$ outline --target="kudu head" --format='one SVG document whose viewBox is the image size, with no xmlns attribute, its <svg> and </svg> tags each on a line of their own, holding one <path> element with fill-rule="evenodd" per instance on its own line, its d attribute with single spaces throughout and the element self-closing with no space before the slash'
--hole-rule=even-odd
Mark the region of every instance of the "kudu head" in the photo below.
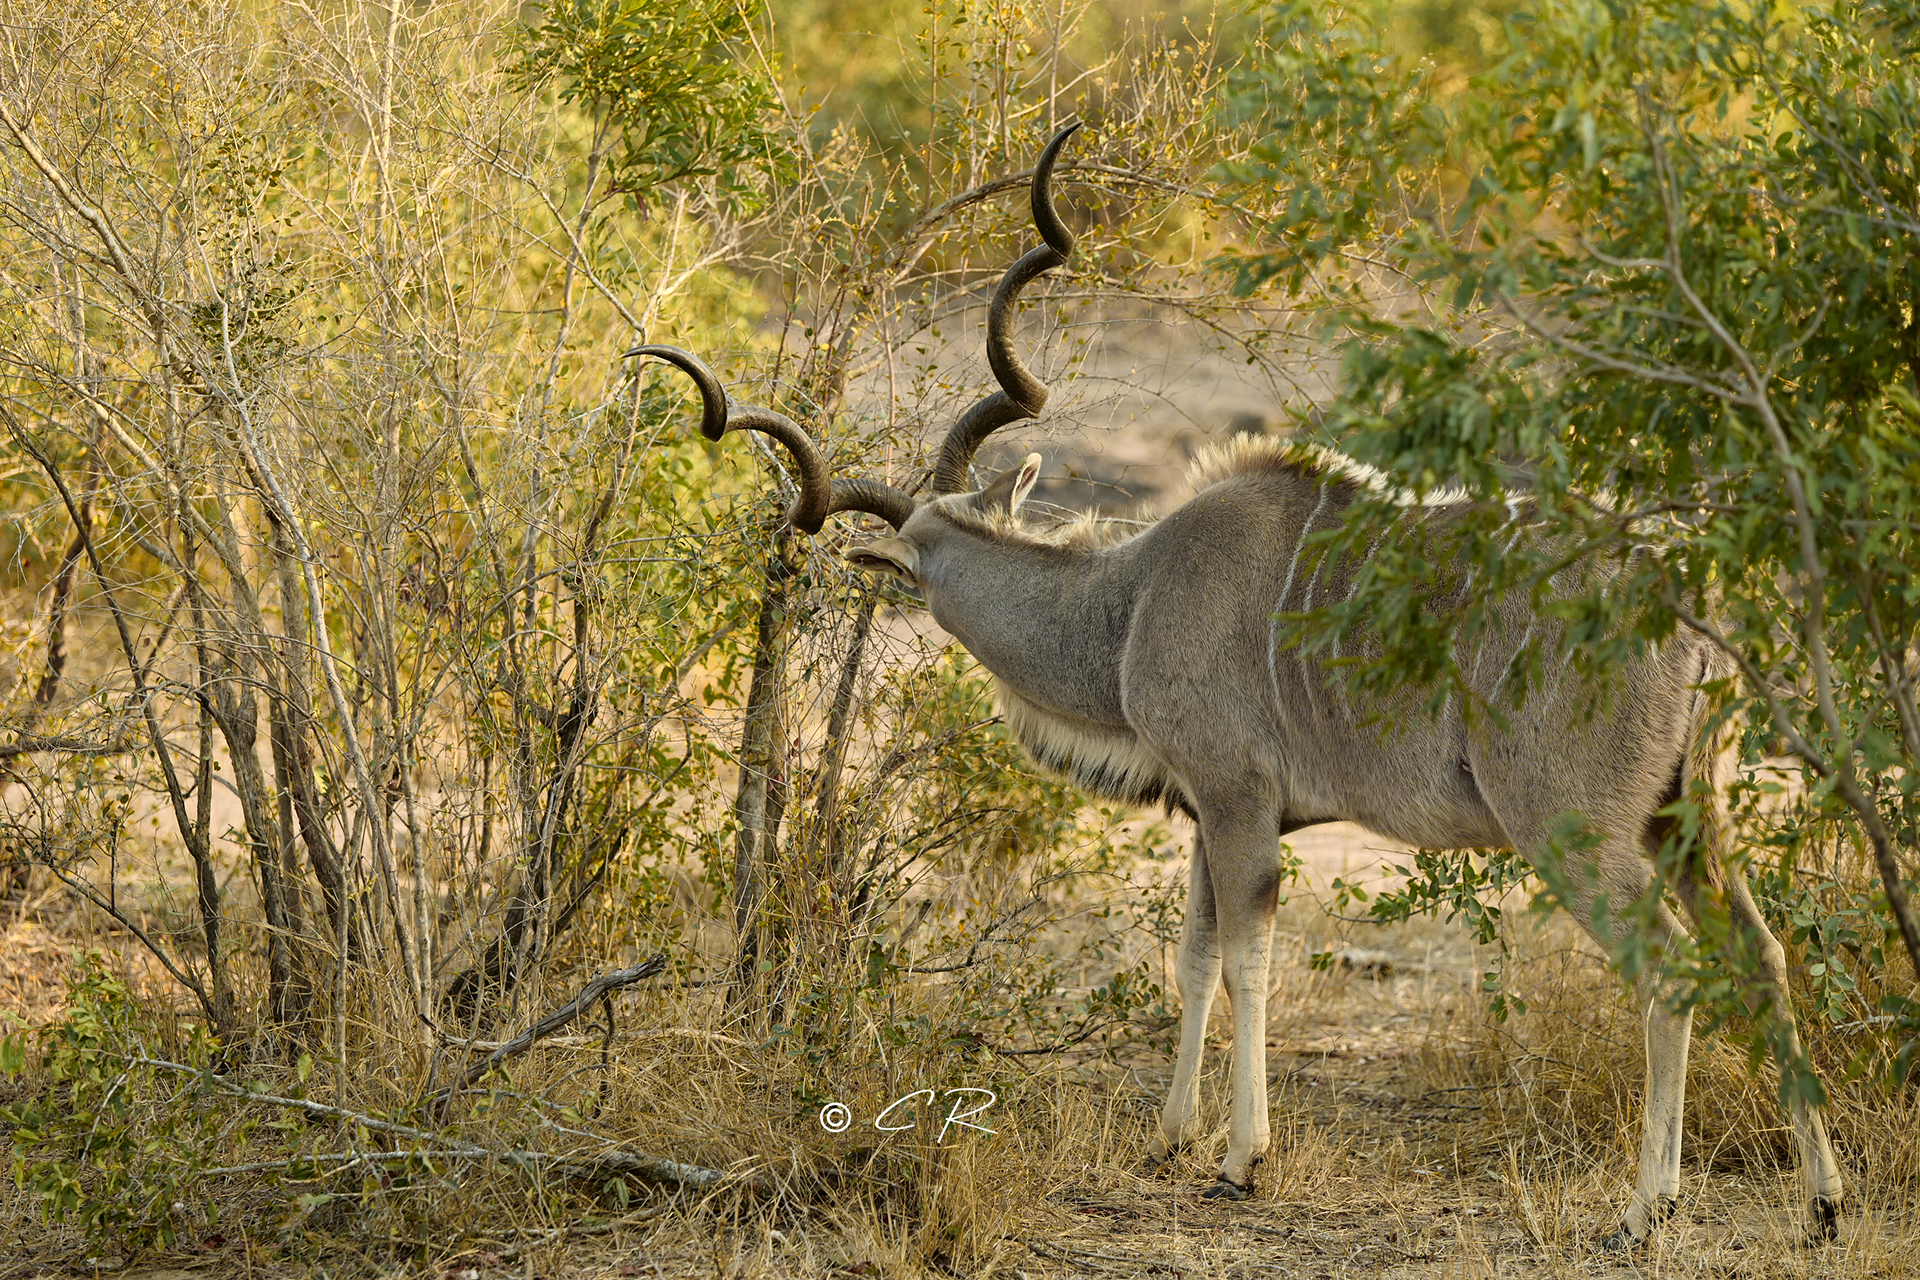
<svg viewBox="0 0 1920 1280">
<path fill-rule="evenodd" d="M 702 434 L 715 442 L 730 430 L 751 429 L 775 437 L 790 451 L 798 473 L 798 494 L 786 517 L 795 529 L 814 534 L 834 512 L 859 511 L 879 516 L 894 528 L 896 534 L 851 547 L 845 553 L 852 563 L 918 582 L 924 558 L 958 523 L 976 526 L 984 519 L 1012 516 L 1033 486 L 1041 460 L 1034 454 L 978 491 L 967 492 L 973 458 L 986 437 L 1004 425 L 1040 414 L 1049 392 L 1014 351 L 1012 330 L 1020 293 L 1032 280 L 1067 261 L 1075 241 L 1054 207 L 1050 180 L 1060 151 L 1080 126 L 1076 123 L 1060 131 L 1048 144 L 1035 167 L 1031 184 L 1032 217 L 1044 243 L 1019 258 L 1004 274 L 988 306 L 988 360 L 1001 389 L 969 409 L 948 431 L 933 471 L 930 494 L 920 498 L 884 482 L 866 478 L 830 478 L 822 456 L 806 432 L 787 416 L 767 408 L 731 403 L 718 377 L 695 355 L 670 345 L 648 344 L 626 351 L 625 356 L 654 356 L 672 363 L 693 378 L 703 401 Z"/>
</svg>

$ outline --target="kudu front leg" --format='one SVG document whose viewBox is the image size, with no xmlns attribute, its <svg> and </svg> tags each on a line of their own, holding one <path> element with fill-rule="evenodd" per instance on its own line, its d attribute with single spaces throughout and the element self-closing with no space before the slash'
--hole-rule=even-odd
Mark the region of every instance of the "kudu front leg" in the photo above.
<svg viewBox="0 0 1920 1280">
<path fill-rule="evenodd" d="M 1176 1151 L 1205 1133 L 1200 1117 L 1198 1084 L 1212 1003 L 1220 979 L 1221 962 L 1213 886 L 1209 872 L 1204 839 L 1196 835 L 1192 853 L 1185 921 L 1176 967 L 1176 983 L 1181 999 L 1180 1039 L 1173 1079 L 1161 1113 L 1158 1131 L 1148 1143 L 1147 1166 L 1156 1167 Z"/>
</svg>

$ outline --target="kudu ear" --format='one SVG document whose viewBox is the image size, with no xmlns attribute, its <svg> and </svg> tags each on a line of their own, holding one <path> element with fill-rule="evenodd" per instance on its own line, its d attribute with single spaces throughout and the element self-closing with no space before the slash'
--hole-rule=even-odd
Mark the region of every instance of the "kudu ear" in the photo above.
<svg viewBox="0 0 1920 1280">
<path fill-rule="evenodd" d="M 918 549 L 911 543 L 898 537 L 883 537 L 867 543 L 848 547 L 844 553 L 847 560 L 857 567 L 879 572 L 891 573 L 909 583 L 916 582 Z"/>
<path fill-rule="evenodd" d="M 979 492 L 976 500 L 977 508 L 983 512 L 1001 511 L 1008 515 L 1015 514 L 1027 498 L 1038 479 L 1042 462 L 1041 456 L 1037 453 L 1028 455 L 1020 467 L 1005 471 Z"/>
</svg>

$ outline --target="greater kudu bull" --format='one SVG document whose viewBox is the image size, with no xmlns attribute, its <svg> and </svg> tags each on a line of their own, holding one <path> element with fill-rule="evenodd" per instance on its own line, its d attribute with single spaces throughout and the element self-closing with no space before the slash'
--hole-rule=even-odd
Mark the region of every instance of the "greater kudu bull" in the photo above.
<svg viewBox="0 0 1920 1280">
<path fill-rule="evenodd" d="M 1725 874 L 1727 751 L 1709 732 L 1702 683 L 1726 675 L 1725 659 L 1685 630 L 1617 673 L 1610 703 L 1595 716 L 1593 690 L 1568 675 L 1508 713 L 1506 728 L 1468 722 L 1456 702 L 1437 719 L 1355 700 L 1339 677 L 1278 644 L 1275 617 L 1345 593 L 1348 569 L 1305 553 L 1306 542 L 1380 481 L 1334 455 L 1241 440 L 1199 462 L 1188 502 L 1135 533 L 1080 523 L 1046 532 L 1025 528 L 1018 513 L 1038 474 L 1039 456 L 968 492 L 973 454 L 994 429 L 1041 412 L 1048 393 L 1012 349 L 1013 315 L 1023 286 L 1068 258 L 1074 242 L 1051 203 L 1051 172 L 1072 127 L 1053 138 L 1032 174 L 1032 215 L 1044 242 L 1007 271 L 988 308 L 988 358 L 1001 387 L 949 430 L 924 499 L 872 479 L 832 480 L 805 431 L 772 410 L 730 405 L 719 380 L 698 359 L 674 347 L 640 346 L 691 374 L 703 397 L 706 436 L 745 426 L 777 436 L 796 458 L 799 493 L 788 518 L 808 534 L 839 510 L 876 514 L 897 532 L 849 548 L 851 561 L 916 585 L 935 618 L 996 677 L 1007 725 L 1037 760 L 1099 795 L 1137 804 L 1161 799 L 1196 819 L 1187 918 L 1176 974 L 1184 1008 L 1175 1076 L 1148 1154 L 1154 1164 L 1201 1134 L 1197 1086 L 1210 1005 L 1223 972 L 1234 1018 L 1229 1146 L 1210 1195 L 1242 1198 L 1270 1141 L 1264 1050 L 1269 947 L 1286 832 L 1341 819 L 1415 847 L 1512 847 L 1542 866 L 1561 815 L 1579 813 L 1599 842 L 1590 857 L 1547 868 L 1572 889 L 1569 907 L 1591 930 L 1595 903 L 1641 901 L 1656 888 L 1656 857 L 1675 826 L 1661 811 L 1702 782 L 1715 797 L 1668 887 L 1693 917 L 1719 909 L 1759 948 L 1762 975 L 1752 995 L 1783 1021 L 1779 1049 L 1797 1060 L 1784 951 L 1767 927 L 1742 874 Z M 1646 1019 L 1647 1099 L 1637 1184 L 1610 1248 L 1639 1244 L 1676 1203 L 1691 1012 L 1672 1012 L 1654 979 L 1637 986 Z M 1818 1110 L 1796 1100 L 1790 1108 L 1813 1237 L 1832 1237 L 1843 1183 Z M 1515 598 L 1468 655 L 1474 693 L 1500 699 L 1508 665 L 1530 635 L 1548 636 L 1553 625 Z M 1653 912 L 1654 943 L 1673 946 L 1684 927 L 1664 905 Z M 1429 505 L 1417 518 L 1447 520 L 1445 502 Z M 1636 927 L 1615 912 L 1611 931 Z"/>
</svg>

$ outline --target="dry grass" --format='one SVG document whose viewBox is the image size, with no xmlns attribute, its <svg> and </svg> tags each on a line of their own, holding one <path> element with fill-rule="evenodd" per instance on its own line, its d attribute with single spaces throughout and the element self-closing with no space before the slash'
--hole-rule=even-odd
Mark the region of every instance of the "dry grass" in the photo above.
<svg viewBox="0 0 1920 1280">
<path fill-rule="evenodd" d="M 857 1275 L 1334 1277 L 1651 1275 L 1681 1277 L 1904 1276 L 1920 1268 L 1920 1241 L 1912 1215 L 1914 1107 L 1831 1069 L 1850 1052 L 1843 1035 L 1816 1041 L 1835 1091 L 1834 1131 L 1853 1185 L 1841 1242 L 1815 1251 L 1799 1246 L 1794 1171 L 1766 1077 L 1749 1075 L 1744 1045 L 1721 1033 L 1695 1041 L 1682 1212 L 1649 1251 L 1627 1263 L 1597 1255 L 1592 1242 L 1611 1227 L 1631 1181 L 1640 1065 L 1635 1020 L 1590 948 L 1565 919 L 1515 925 L 1508 981 L 1531 1011 L 1500 1026 L 1488 1019 L 1478 977 L 1486 961 L 1455 929 L 1427 920 L 1386 929 L 1337 925 L 1304 899 L 1282 911 L 1269 1053 L 1276 1143 L 1251 1201 L 1224 1205 L 1200 1199 L 1224 1144 L 1224 1053 L 1216 1047 L 1204 1090 L 1217 1130 L 1154 1178 L 1136 1167 L 1170 1064 L 1151 1048 L 1022 1060 L 962 1058 L 921 1045 L 890 1045 L 857 1024 L 823 1067 L 785 1038 L 753 1043 L 725 1029 L 718 1004 L 705 991 L 632 992 L 623 1004 L 602 1107 L 599 1037 L 581 1035 L 523 1060 L 491 1117 L 468 1121 L 501 1140 L 568 1123 L 568 1106 L 595 1130 L 677 1159 L 761 1173 L 773 1192 L 640 1197 L 623 1210 L 564 1186 L 529 1199 L 517 1174 L 447 1172 L 425 1195 L 373 1191 L 276 1225 L 273 1196 L 246 1178 L 218 1190 L 221 1221 L 196 1223 L 199 1248 L 149 1262 L 211 1275 L 697 1276 L 806 1278 Z M 938 1117 L 884 1136 L 867 1123 L 891 1100 L 922 1086 L 987 1085 L 1000 1096 L 978 1119 L 996 1130 L 935 1143 Z M 0 1191 L 1 1277 L 57 1275 L 80 1262 L 77 1237 L 42 1225 L 11 1184 Z M 1308 956 L 1347 942 L 1389 961 L 1315 972 Z M 836 1136 L 818 1123 L 821 1094 L 849 1105 L 855 1126 Z M 51 955 L 44 930 L 14 928 L 7 938 L 34 938 L 32 957 Z M 378 1105 L 377 1071 L 360 1080 L 362 1106 Z M 887 1013 L 911 1016 L 903 989 Z M 1229 1026 L 1223 1009 L 1214 1038 L 1223 1048 Z M 7 954 L 6 973 L 31 957 Z"/>
</svg>

